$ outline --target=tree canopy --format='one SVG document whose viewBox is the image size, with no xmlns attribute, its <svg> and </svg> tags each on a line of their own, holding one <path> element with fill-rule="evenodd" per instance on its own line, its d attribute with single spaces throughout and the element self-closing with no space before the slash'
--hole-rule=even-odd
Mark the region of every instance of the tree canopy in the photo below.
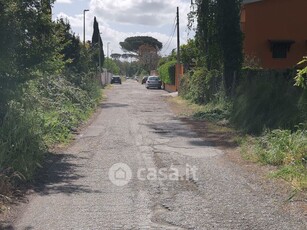
<svg viewBox="0 0 307 230">
<path fill-rule="evenodd" d="M 124 40 L 124 42 L 121 42 L 119 43 L 121 47 L 124 51 L 135 53 L 139 53 L 139 50 L 141 46 L 145 45 L 149 46 L 153 48 L 157 51 L 159 51 L 161 50 L 163 46 L 161 42 L 156 39 L 152 37 L 146 36 L 136 36 L 134 37 L 129 37 Z"/>
<path fill-rule="evenodd" d="M 223 72 L 226 93 L 229 95 L 232 91 L 236 81 L 235 77 L 240 71 L 243 59 L 242 48 L 243 35 L 240 29 L 240 12 L 242 0 L 193 0 L 191 2 L 194 10 L 189 14 L 190 26 L 195 20 L 197 21 L 196 36 L 195 36 L 197 45 L 199 48 L 200 56 L 205 58 L 204 64 L 208 70 L 222 70 Z"/>
<path fill-rule="evenodd" d="M 99 54 L 101 58 L 101 66 L 103 66 L 104 60 L 105 59 L 104 55 L 103 44 L 100 34 L 99 25 L 97 21 L 96 17 L 94 17 L 93 31 L 92 40 L 92 47 L 94 47 L 98 48 L 99 52 L 94 57 L 94 61 L 98 62 L 99 64 Z M 99 53 L 100 51 L 100 55 Z M 96 47 L 97 46 L 99 47 Z"/>
<path fill-rule="evenodd" d="M 119 60 L 120 59 L 122 55 L 118 53 L 113 53 L 109 56 L 112 56 L 110 57 L 116 60 Z"/>
</svg>

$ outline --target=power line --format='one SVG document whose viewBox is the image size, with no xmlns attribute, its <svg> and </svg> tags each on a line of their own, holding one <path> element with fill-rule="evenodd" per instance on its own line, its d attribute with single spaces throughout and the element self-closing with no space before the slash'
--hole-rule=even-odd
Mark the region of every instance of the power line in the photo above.
<svg viewBox="0 0 307 230">
<path fill-rule="evenodd" d="M 174 18 L 173 27 L 172 25 L 173 29 L 171 33 L 167 42 L 166 42 L 164 47 L 170 47 L 169 46 L 172 39 L 172 35 L 173 37 L 174 35 L 175 32 L 174 32 L 176 28 L 176 17 Z M 168 49 L 169 48 L 166 49 L 164 48 L 163 51 Z"/>
<path fill-rule="evenodd" d="M 163 47 L 162 51 L 160 52 L 168 50 L 169 47 L 171 43 L 176 30 L 176 23 L 177 15 L 174 19 L 173 26 L 172 26 L 173 28 L 168 40 Z M 166 47 L 168 48 L 165 48 Z"/>
<path fill-rule="evenodd" d="M 168 45 L 166 49 L 165 47 L 165 51 L 167 51 L 169 48 L 171 44 L 175 34 L 176 30 L 176 26 L 175 26 L 172 34 L 170 38 L 169 44 Z"/>
</svg>

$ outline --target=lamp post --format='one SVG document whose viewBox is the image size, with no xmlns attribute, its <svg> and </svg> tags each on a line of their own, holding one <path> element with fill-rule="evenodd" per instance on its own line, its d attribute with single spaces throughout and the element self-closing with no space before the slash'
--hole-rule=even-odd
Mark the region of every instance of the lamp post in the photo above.
<svg viewBox="0 0 307 230">
<path fill-rule="evenodd" d="M 105 61 L 106 65 L 106 74 L 105 75 L 106 81 L 107 83 L 108 75 L 108 70 L 109 64 L 108 66 L 109 58 L 109 43 L 111 42 L 108 42 L 107 45 L 107 57 Z"/>
<path fill-rule="evenodd" d="M 107 58 L 109 58 L 109 46 L 110 42 L 108 42 L 107 45 Z"/>
<path fill-rule="evenodd" d="M 88 9 L 84 9 L 83 12 L 83 44 L 85 47 L 85 12 L 90 11 Z"/>
</svg>

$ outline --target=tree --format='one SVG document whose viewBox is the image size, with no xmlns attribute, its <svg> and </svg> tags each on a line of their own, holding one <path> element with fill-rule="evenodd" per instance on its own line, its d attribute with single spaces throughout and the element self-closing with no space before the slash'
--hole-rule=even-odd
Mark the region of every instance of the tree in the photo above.
<svg viewBox="0 0 307 230">
<path fill-rule="evenodd" d="M 156 39 L 152 37 L 146 36 L 138 36 L 134 37 L 129 37 L 124 40 L 124 42 L 121 42 L 119 43 L 122 49 L 127 52 L 131 52 L 137 54 L 139 53 L 139 50 L 142 45 L 147 45 L 153 48 L 157 51 L 159 51 L 161 50 L 163 46 L 161 42 L 160 42 Z"/>
<path fill-rule="evenodd" d="M 8 107 L 8 101 L 12 100 L 16 95 L 21 85 L 29 80 L 40 77 L 45 74 L 52 73 L 58 73 L 62 71 L 65 64 L 59 51 L 63 48 L 59 43 L 59 39 L 55 34 L 55 27 L 51 17 L 51 4 L 55 1 L 45 0 L 31 0 L 23 1 L 5 0 L 0 0 L 0 89 L 0 123 Z"/>
<path fill-rule="evenodd" d="M 243 36 L 240 27 L 240 14 L 241 4 L 242 0 L 218 0 L 217 3 L 218 9 L 218 13 L 217 22 L 220 40 L 220 44 L 223 56 L 223 66 L 224 84 L 227 96 L 231 96 L 233 94 L 243 62 L 243 52 L 242 54 L 243 46 Z"/>
<path fill-rule="evenodd" d="M 93 28 L 94 29 L 92 37 L 92 48 L 96 50 L 96 49 L 98 50 L 94 56 L 94 61 L 97 63 L 99 63 L 99 55 L 100 55 L 101 61 L 101 66 L 103 66 L 104 61 L 105 57 L 104 56 L 103 43 L 101 38 L 99 29 L 99 25 L 97 21 L 96 17 L 94 17 L 94 21 Z M 100 54 L 99 53 L 100 51 Z"/>
<path fill-rule="evenodd" d="M 62 44 L 63 48 L 60 53 L 63 55 L 63 58 L 66 63 L 66 67 L 72 69 L 73 69 L 78 72 L 80 72 L 83 67 L 79 66 L 79 62 L 81 57 L 81 48 L 80 41 L 79 37 L 76 37 L 74 33 L 71 33 L 71 27 L 68 21 L 66 21 L 62 18 L 61 18 L 56 21 L 56 33 L 58 37 L 62 37 L 60 43 Z"/>
<path fill-rule="evenodd" d="M 140 63 L 143 67 L 143 68 L 149 72 L 157 68 L 158 61 L 160 57 L 158 53 L 162 48 L 163 47 L 161 42 L 154 38 L 146 36 L 139 36 L 135 37 L 130 37 L 126 38 L 124 42 L 120 42 L 120 45 L 124 51 L 129 52 L 131 53 L 129 54 L 135 55 L 134 57 L 139 59 Z"/>
<path fill-rule="evenodd" d="M 219 36 L 217 22 L 217 1 L 213 0 L 196 0 L 192 4 L 196 9 L 190 13 L 190 22 L 195 16 L 197 20 L 197 25 L 195 39 L 198 48 L 198 57 L 200 58 L 199 62 L 205 64 L 208 70 L 218 69 L 222 69 L 222 52 L 221 47 L 219 41 Z"/>
<path fill-rule="evenodd" d="M 189 70 L 194 67 L 195 67 L 198 53 L 198 49 L 196 45 L 195 39 L 190 39 L 187 44 L 181 45 L 181 60 L 184 66 L 185 71 L 186 70 Z"/>
<path fill-rule="evenodd" d="M 116 60 L 119 60 L 120 59 L 122 55 L 117 53 L 113 53 L 109 56 L 112 56 L 110 57 Z"/>
<path fill-rule="evenodd" d="M 157 50 L 153 47 L 146 44 L 139 46 L 139 60 L 142 65 L 144 68 L 145 69 L 150 72 L 151 70 L 155 70 L 157 67 L 159 60 L 160 56 L 158 55 Z"/>
<path fill-rule="evenodd" d="M 104 68 L 106 68 L 109 70 L 107 71 L 117 75 L 120 74 L 120 69 L 116 62 L 113 60 L 109 58 L 106 58 L 104 64 Z"/>
<path fill-rule="evenodd" d="M 196 16 L 197 20 L 196 37 L 196 42 L 200 49 L 200 57 L 204 57 L 205 63 L 208 70 L 223 70 L 224 82 L 224 87 L 227 95 L 230 96 L 234 89 L 236 81 L 236 77 L 235 76 L 239 74 L 243 60 L 242 47 L 242 43 L 243 37 L 240 28 L 240 18 L 241 0 L 195 0 L 191 2 L 195 10 L 190 13 L 189 18 L 191 24 Z"/>
</svg>

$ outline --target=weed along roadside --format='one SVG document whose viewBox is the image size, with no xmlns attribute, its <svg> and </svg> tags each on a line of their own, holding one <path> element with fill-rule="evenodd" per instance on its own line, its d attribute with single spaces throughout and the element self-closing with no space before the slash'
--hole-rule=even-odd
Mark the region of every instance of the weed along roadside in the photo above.
<svg viewBox="0 0 307 230">
<path fill-rule="evenodd" d="M 10 203 L 24 192 L 20 186 L 27 186 L 35 179 L 37 170 L 41 168 L 51 148 L 68 144 L 77 128 L 89 119 L 101 101 L 102 97 L 101 80 L 98 76 L 97 68 L 98 61 L 98 57 L 95 51 L 88 46 L 84 46 L 72 31 L 68 21 L 61 19 L 53 21 L 50 15 L 51 4 L 33 4 L 33 11 L 28 12 L 22 0 L 16 4 L 9 0 L 3 5 L 6 13 L 0 15 L 1 21 L 11 21 L 14 33 L 6 26 L 0 26 L 5 31 L 1 41 L 1 45 L 0 86 L 0 212 L 6 212 L 6 204 Z M 15 8 L 20 10 L 21 14 L 28 14 L 27 19 L 21 18 L 22 24 L 11 18 L 16 18 Z M 44 28 L 44 34 L 37 28 Z"/>
<path fill-rule="evenodd" d="M 245 0 L 137 1 L 7 0 L 0 3 L 0 229 L 210 229 L 307 229 L 307 30 L 303 30 L 307 20 L 303 11 L 307 6 L 307 0 Z"/>
<path fill-rule="evenodd" d="M 24 95 L 22 103 L 12 102 L 4 119 L 0 132 L 0 146 L 1 166 L 3 170 L 1 172 L 1 183 L 2 205 L 13 199 L 16 192 L 20 185 L 35 180 L 37 170 L 42 167 L 45 158 L 48 158 L 54 148 L 62 148 L 69 144 L 78 129 L 88 121 L 95 111 L 103 98 L 103 91 L 100 87 L 99 82 L 95 82 L 95 74 L 83 75 L 87 90 L 83 89 L 60 77 L 49 77 L 47 82 L 45 78 L 30 82 L 25 87 L 27 93 Z M 35 108 L 27 107 L 26 104 L 35 102 Z M 3 208 L 5 212 L 5 204 Z"/>
<path fill-rule="evenodd" d="M 167 99 L 171 109 L 176 113 L 179 118 L 190 125 L 193 130 L 206 140 L 211 142 L 212 145 L 220 148 L 229 153 L 227 155 L 230 160 L 242 165 L 246 165 L 255 172 L 262 174 L 262 177 L 272 181 L 276 179 L 281 179 L 282 183 L 288 188 L 289 196 L 293 199 L 301 199 L 307 195 L 307 166 L 306 162 L 307 152 L 307 132 L 304 126 L 298 126 L 295 130 L 283 129 L 267 129 L 262 133 L 258 135 L 249 134 L 243 131 L 234 125 L 231 119 L 232 113 L 232 108 L 230 104 L 223 101 L 205 104 L 196 104 L 189 100 L 184 99 L 180 96 Z"/>
</svg>

